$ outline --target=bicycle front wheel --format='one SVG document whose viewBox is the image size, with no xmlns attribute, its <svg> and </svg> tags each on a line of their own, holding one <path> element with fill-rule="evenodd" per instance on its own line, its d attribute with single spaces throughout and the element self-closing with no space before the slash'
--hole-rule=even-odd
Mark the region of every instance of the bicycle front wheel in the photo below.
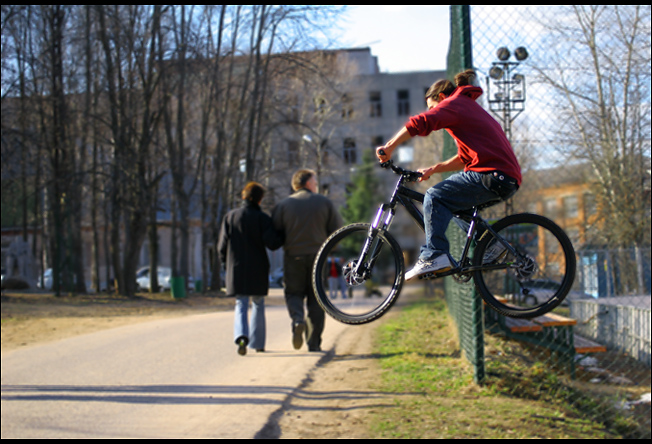
<svg viewBox="0 0 652 444">
<path fill-rule="evenodd" d="M 315 260 L 313 271 L 313 286 L 318 302 L 325 312 L 338 321 L 348 324 L 364 324 L 379 318 L 389 310 L 399 296 L 404 279 L 404 262 L 401 248 L 389 233 L 382 233 L 376 230 L 370 230 L 370 224 L 351 224 L 333 233 L 322 246 Z"/>
<path fill-rule="evenodd" d="M 474 273 L 474 280 L 481 295 L 487 304 L 503 315 L 519 318 L 531 318 L 545 314 L 559 305 L 569 293 L 574 281 L 576 270 L 576 259 L 572 244 L 565 232 L 551 220 L 539 215 L 523 213 L 505 217 L 491 226 L 501 240 L 495 238 L 488 230 L 483 234 L 475 249 L 473 265 L 483 267 Z M 503 241 L 508 242 L 512 249 L 506 247 Z"/>
</svg>

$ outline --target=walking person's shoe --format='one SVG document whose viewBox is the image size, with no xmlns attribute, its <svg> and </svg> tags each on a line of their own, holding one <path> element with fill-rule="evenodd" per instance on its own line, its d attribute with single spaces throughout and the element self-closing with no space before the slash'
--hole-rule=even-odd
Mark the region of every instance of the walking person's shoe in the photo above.
<svg viewBox="0 0 652 444">
<path fill-rule="evenodd" d="M 410 281 L 416 277 L 430 273 L 443 272 L 450 270 L 453 266 L 447 254 L 442 254 L 430 261 L 426 261 L 419 259 L 413 268 L 406 273 L 405 278 L 406 281 Z"/>
<path fill-rule="evenodd" d="M 306 323 L 296 323 L 293 327 L 293 334 L 292 343 L 295 350 L 297 350 L 301 348 L 303 344 L 303 336 L 306 329 Z"/>
<path fill-rule="evenodd" d="M 238 354 L 242 356 L 246 355 L 247 351 L 247 342 L 246 338 L 242 337 L 237 340 L 236 344 L 238 347 L 238 351 L 237 349 Z"/>
</svg>

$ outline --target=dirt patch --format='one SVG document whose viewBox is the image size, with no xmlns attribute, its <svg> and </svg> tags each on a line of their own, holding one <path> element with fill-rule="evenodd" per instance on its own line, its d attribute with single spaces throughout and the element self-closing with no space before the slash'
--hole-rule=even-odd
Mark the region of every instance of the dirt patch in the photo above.
<svg viewBox="0 0 652 444">
<path fill-rule="evenodd" d="M 374 354 L 377 328 L 385 322 L 398 315 L 401 306 L 407 305 L 416 300 L 422 293 L 418 288 L 408 287 L 395 307 L 380 320 L 364 325 L 348 327 L 337 341 L 337 349 L 324 356 L 302 384 L 285 402 L 281 409 L 273 415 L 267 425 L 256 438 L 279 438 L 283 439 L 326 438 L 364 439 L 373 438 L 375 434 L 369 425 L 373 416 L 378 412 L 398 408 L 397 398 L 423 398 L 423 393 L 397 392 L 379 391 L 382 370 L 379 363 L 379 355 Z"/>
<path fill-rule="evenodd" d="M 379 381 L 380 372 L 376 357 L 371 354 L 375 325 L 370 324 L 363 326 L 349 327 L 338 341 L 337 350 L 326 355 L 308 376 L 302 385 L 288 399 L 257 437 L 262 438 L 303 439 L 308 438 L 350 438 L 365 439 L 370 437 L 368 426 L 368 417 L 377 409 L 389 408 L 393 407 L 391 395 L 374 390 L 374 381 Z"/>
<path fill-rule="evenodd" d="M 1 298 L 1 353 L 20 348 L 63 339 L 69 337 L 124 325 L 166 317 L 220 310 L 232 310 L 234 299 L 221 297 L 220 294 L 194 295 L 178 300 L 172 299 L 169 294 L 148 295 L 144 294 L 132 299 L 111 295 L 92 295 L 56 297 L 48 293 L 4 293 Z"/>
</svg>

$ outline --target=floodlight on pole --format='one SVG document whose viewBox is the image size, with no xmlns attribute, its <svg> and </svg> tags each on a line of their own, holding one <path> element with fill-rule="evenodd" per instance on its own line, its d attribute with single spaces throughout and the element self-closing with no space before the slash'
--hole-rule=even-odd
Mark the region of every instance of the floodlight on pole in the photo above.
<svg viewBox="0 0 652 444">
<path fill-rule="evenodd" d="M 503 76 L 503 70 L 498 66 L 494 66 L 489 70 L 489 75 L 492 79 L 496 80 L 500 80 Z"/>
<path fill-rule="evenodd" d="M 523 61 L 527 59 L 529 55 L 527 49 L 524 47 L 519 47 L 514 51 L 514 55 L 518 62 Z"/>
<path fill-rule="evenodd" d="M 509 61 L 513 53 L 506 47 L 500 47 L 496 52 L 496 56 L 498 60 L 492 63 L 487 80 L 487 92 L 490 109 L 501 121 L 508 138 L 511 138 L 511 123 L 524 109 L 525 95 L 525 75 L 514 73 L 515 69 L 525 60 L 529 57 L 528 51 L 525 47 L 521 46 L 514 50 L 513 54 L 516 61 Z"/>
<path fill-rule="evenodd" d="M 506 61 L 510 58 L 511 54 L 509 50 L 505 47 L 500 47 L 497 51 L 496 55 L 499 60 L 502 61 Z"/>
</svg>

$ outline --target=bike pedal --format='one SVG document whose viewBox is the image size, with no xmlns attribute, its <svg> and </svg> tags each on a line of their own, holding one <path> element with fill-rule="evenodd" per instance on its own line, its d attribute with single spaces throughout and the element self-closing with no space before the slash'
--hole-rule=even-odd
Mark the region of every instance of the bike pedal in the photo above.
<svg viewBox="0 0 652 444">
<path fill-rule="evenodd" d="M 452 268 L 441 269 L 443 270 L 438 270 L 435 272 L 430 272 L 419 276 L 417 277 L 421 280 L 426 280 L 439 278 L 451 275 L 455 273 L 457 269 L 454 267 L 450 267 Z"/>
</svg>

